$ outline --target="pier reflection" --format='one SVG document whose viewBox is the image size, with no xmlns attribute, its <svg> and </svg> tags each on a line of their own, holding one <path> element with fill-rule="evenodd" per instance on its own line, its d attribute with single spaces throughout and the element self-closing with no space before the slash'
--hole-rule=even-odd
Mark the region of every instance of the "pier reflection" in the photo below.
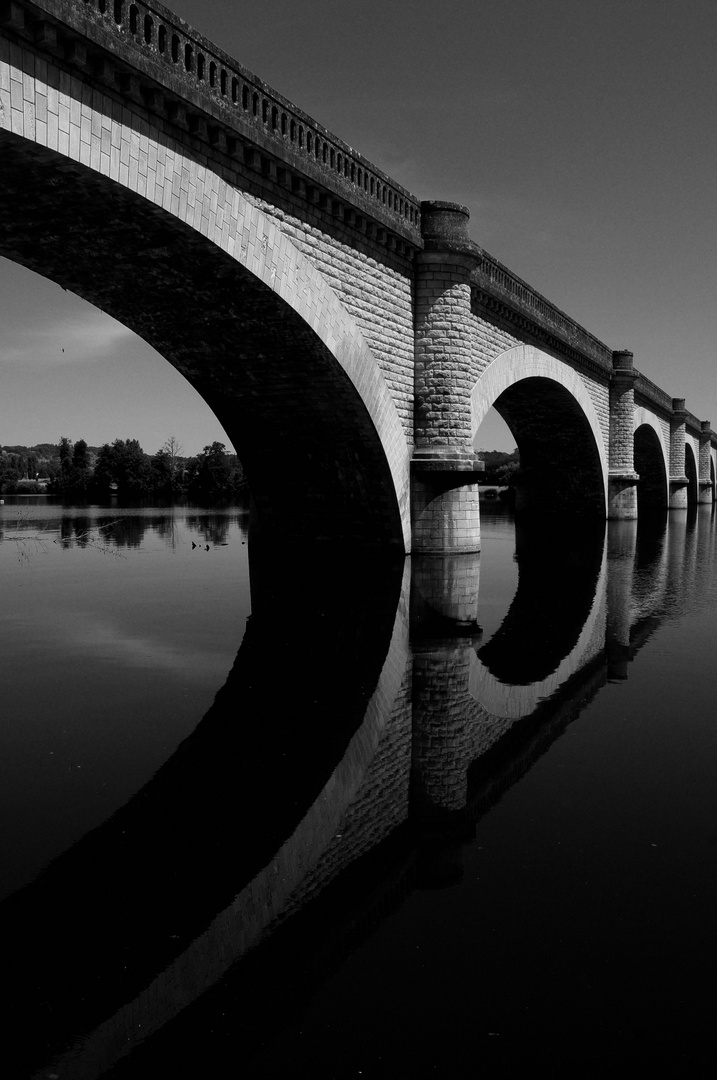
<svg viewBox="0 0 717 1080">
<path fill-rule="evenodd" d="M 651 526 L 623 521 L 595 530 L 516 533 L 517 589 L 501 627 L 486 641 L 481 628 L 479 555 L 415 558 L 399 565 L 292 562 L 285 553 L 251 552 L 252 616 L 230 677 L 194 733 L 128 804 L 2 905 L 8 1052 L 27 1075 L 72 1077 L 157 1076 L 174 1061 L 206 1073 L 229 1061 L 248 1061 L 306 997 L 415 888 L 437 888 L 461 880 L 463 850 L 481 816 L 533 765 L 608 680 L 624 680 L 640 648 L 659 624 L 695 602 L 711 577 L 714 551 L 714 520 L 710 506 L 693 513 L 663 517 Z"/>
</svg>

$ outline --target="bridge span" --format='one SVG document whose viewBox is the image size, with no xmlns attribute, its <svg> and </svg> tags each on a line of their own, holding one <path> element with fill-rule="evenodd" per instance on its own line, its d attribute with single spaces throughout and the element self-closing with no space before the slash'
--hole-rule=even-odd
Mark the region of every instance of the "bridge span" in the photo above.
<svg viewBox="0 0 717 1080">
<path fill-rule="evenodd" d="M 699 419 L 635 368 L 631 352 L 608 348 L 482 249 L 470 236 L 468 209 L 451 202 L 422 202 L 154 0 L 2 0 L 0 9 L 0 254 L 60 283 L 136 331 L 190 381 L 221 421 L 245 466 L 263 532 L 287 543 L 326 541 L 425 553 L 465 553 L 480 550 L 476 429 L 491 406 L 508 422 L 521 454 L 516 511 L 631 519 L 652 506 L 684 511 L 689 503 L 714 502 L 717 440 L 709 421 Z"/>
</svg>

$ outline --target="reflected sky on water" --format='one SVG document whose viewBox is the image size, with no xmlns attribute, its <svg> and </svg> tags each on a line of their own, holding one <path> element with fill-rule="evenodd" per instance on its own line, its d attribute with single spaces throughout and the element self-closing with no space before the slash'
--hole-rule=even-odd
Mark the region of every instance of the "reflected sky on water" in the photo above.
<svg viewBox="0 0 717 1080">
<path fill-rule="evenodd" d="M 467 1060 L 498 1066 L 546 1061 L 561 1075 L 583 1075 L 612 1046 L 649 1056 L 678 1049 L 685 1062 L 711 1028 L 717 943 L 712 920 L 717 891 L 717 742 L 711 657 L 715 621 L 714 520 L 710 510 L 597 528 L 518 526 L 500 509 L 484 508 L 481 557 L 417 559 L 390 566 L 253 550 L 249 566 L 245 511 L 60 509 L 36 505 L 22 521 L 23 540 L 3 507 L 3 654 L 24 677 L 10 680 L 3 763 L 6 900 L 1 905 L 18 1075 L 150 1077 L 189 1067 L 198 1075 L 311 1076 L 464 1075 Z M 44 652 L 38 675 L 30 654 Z"/>
<path fill-rule="evenodd" d="M 43 499 L 6 499 L 0 510 L 0 586 L 2 593 L 0 636 L 4 670 L 0 759 L 3 771 L 0 799 L 3 820 L 16 823 L 12 830 L 3 829 L 0 840 L 0 896 L 25 881 L 49 859 L 102 820 L 141 786 L 194 728 L 231 668 L 249 613 L 248 565 L 240 550 L 246 539 L 246 512 L 237 507 L 225 513 L 178 509 L 173 512 L 92 507 L 66 509 Z"/>
</svg>

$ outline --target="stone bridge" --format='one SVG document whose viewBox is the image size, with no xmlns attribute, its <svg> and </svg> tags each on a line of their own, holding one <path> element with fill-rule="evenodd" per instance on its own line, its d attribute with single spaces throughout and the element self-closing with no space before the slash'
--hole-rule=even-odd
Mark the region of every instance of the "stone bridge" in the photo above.
<svg viewBox="0 0 717 1080">
<path fill-rule="evenodd" d="M 285 543 L 326 541 L 420 552 L 471 552 L 480 549 L 476 429 L 493 405 L 513 432 L 522 458 L 516 510 L 632 518 L 645 506 L 673 507 L 714 500 L 717 438 L 709 426 L 634 369 L 632 353 L 609 349 L 470 240 L 467 209 L 452 203 L 422 202 L 158 3 L 108 0 L 1 0 L 0 16 L 0 252 L 85 298 L 139 334 L 187 378 L 218 416 L 245 466 L 263 532 Z"/>
</svg>

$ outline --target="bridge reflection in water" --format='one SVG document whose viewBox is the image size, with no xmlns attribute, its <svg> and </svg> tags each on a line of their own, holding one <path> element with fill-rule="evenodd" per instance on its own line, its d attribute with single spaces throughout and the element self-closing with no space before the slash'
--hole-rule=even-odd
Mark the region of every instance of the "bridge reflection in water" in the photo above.
<svg viewBox="0 0 717 1080">
<path fill-rule="evenodd" d="M 0 906 L 8 943 L 4 957 L 6 1060 L 19 1063 L 17 1074 L 69 1078 L 158 1076 L 191 1062 L 196 1075 L 240 1074 L 308 996 L 416 890 L 459 882 L 464 852 L 480 818 L 532 767 L 607 682 L 627 679 L 631 661 L 662 621 L 683 611 L 710 588 L 714 538 L 711 506 L 654 523 L 618 522 L 587 531 L 516 530 L 517 590 L 500 628 L 484 643 L 479 598 L 480 556 L 422 557 L 388 566 L 294 563 L 286 558 L 252 552 L 252 617 L 232 671 L 208 713 L 176 753 L 127 805 Z M 332 1074 L 315 1061 L 314 1076 Z"/>
</svg>

